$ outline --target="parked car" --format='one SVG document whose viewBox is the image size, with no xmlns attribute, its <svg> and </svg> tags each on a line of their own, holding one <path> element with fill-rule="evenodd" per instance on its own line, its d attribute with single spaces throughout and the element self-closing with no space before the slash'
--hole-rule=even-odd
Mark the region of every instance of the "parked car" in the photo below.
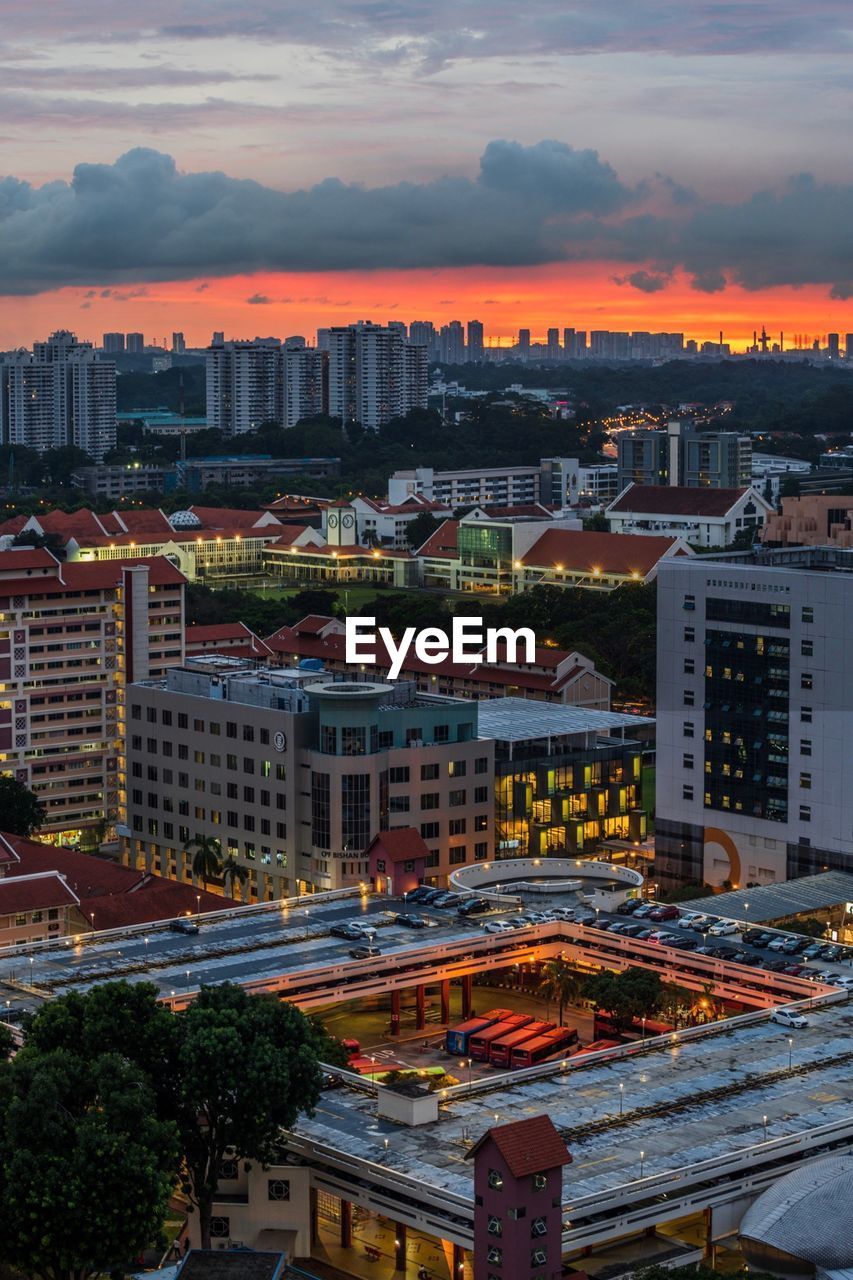
<svg viewBox="0 0 853 1280">
<path fill-rule="evenodd" d="M 174 932 L 185 934 L 197 934 L 199 931 L 199 925 L 197 921 L 185 916 L 171 920 L 169 923 L 169 929 Z"/>
<path fill-rule="evenodd" d="M 716 922 L 716 918 L 704 914 L 700 914 L 692 920 L 690 928 L 698 932 L 705 932 L 712 924 Z"/>
<path fill-rule="evenodd" d="M 499 919 L 485 922 L 482 926 L 484 932 L 493 934 L 502 933 L 509 933 L 514 931 L 513 925 L 507 919 Z"/>
<path fill-rule="evenodd" d="M 616 912 L 621 915 L 632 915 L 644 904 L 645 900 L 638 898 L 630 898 L 617 906 Z"/>
<path fill-rule="evenodd" d="M 361 959 L 373 957 L 381 955 L 381 949 L 375 945 L 366 943 L 350 949 L 349 954 L 354 959 Z"/>
<path fill-rule="evenodd" d="M 575 913 L 575 922 L 585 926 L 588 926 L 595 923 L 596 917 L 594 912 L 586 910 L 583 910 Z"/>
<path fill-rule="evenodd" d="M 711 926 L 708 932 L 710 936 L 719 937 L 738 935 L 739 931 L 737 926 L 734 921 L 720 920 L 719 922 Z"/>
<path fill-rule="evenodd" d="M 640 932 L 634 935 L 637 940 L 646 941 L 650 939 L 653 932 L 654 931 L 648 928 L 643 928 Z"/>
<path fill-rule="evenodd" d="M 446 890 L 434 888 L 430 888 L 421 899 L 421 902 L 425 905 L 430 905 L 435 902 L 437 898 L 441 897 L 446 891 Z"/>
<path fill-rule="evenodd" d="M 346 940 L 355 941 L 359 940 L 363 938 L 363 932 L 351 924 L 345 923 L 340 924 L 335 924 L 330 927 L 329 931 L 332 936 L 342 938 Z"/>
<path fill-rule="evenodd" d="M 700 918 L 701 913 L 693 911 L 680 912 L 677 923 L 680 927 L 687 928 L 692 928 L 695 921 Z"/>
<path fill-rule="evenodd" d="M 658 921 L 677 920 L 679 915 L 678 907 L 673 904 L 659 904 L 650 911 L 648 918 L 654 921 Z"/>
<path fill-rule="evenodd" d="M 457 913 L 461 916 L 468 916 L 482 913 L 489 910 L 490 905 L 485 899 L 473 897 L 475 898 L 468 897 L 457 909 Z"/>
<path fill-rule="evenodd" d="M 773 941 L 775 935 L 767 932 L 761 932 L 759 936 L 752 941 L 752 945 L 757 948 L 763 949 L 768 947 L 769 943 Z"/>
<path fill-rule="evenodd" d="M 768 944 L 768 951 L 781 952 L 785 945 L 787 938 L 783 935 L 775 935 Z"/>
<path fill-rule="evenodd" d="M 808 944 L 805 940 L 796 938 L 788 938 L 785 942 L 782 948 L 783 953 L 787 955 L 794 955 L 805 949 Z"/>
<path fill-rule="evenodd" d="M 644 919 L 648 917 L 655 908 L 655 902 L 645 902 L 637 908 L 633 914 L 636 919 Z"/>
<path fill-rule="evenodd" d="M 566 907 L 555 907 L 551 914 L 553 918 L 570 922 L 576 920 L 577 909 Z"/>
<path fill-rule="evenodd" d="M 411 929 L 421 929 L 427 927 L 427 922 L 425 918 L 419 915 L 411 913 L 398 913 L 395 918 L 395 923 Z"/>
<path fill-rule="evenodd" d="M 406 902 L 422 902 L 432 890 L 426 886 L 419 886 L 408 892 L 405 896 Z"/>
<path fill-rule="evenodd" d="M 789 1028 L 800 1029 L 805 1028 L 808 1024 L 807 1020 L 802 1014 L 784 1009 L 776 1009 L 771 1015 L 771 1021 L 778 1024 Z"/>
<path fill-rule="evenodd" d="M 653 943 L 663 944 L 668 942 L 672 936 L 669 931 L 663 930 L 657 930 L 651 932 L 648 940 Z"/>
<path fill-rule="evenodd" d="M 823 950 L 822 944 L 818 943 L 812 943 L 804 949 L 802 953 L 805 958 L 810 960 L 819 958 Z"/>
<path fill-rule="evenodd" d="M 692 952 L 698 950 L 700 943 L 699 939 L 695 937 L 682 937 L 680 940 L 680 949 Z"/>
<path fill-rule="evenodd" d="M 842 949 L 835 945 L 828 945 L 822 950 L 821 957 L 822 959 L 834 962 L 838 961 L 842 955 Z"/>
</svg>

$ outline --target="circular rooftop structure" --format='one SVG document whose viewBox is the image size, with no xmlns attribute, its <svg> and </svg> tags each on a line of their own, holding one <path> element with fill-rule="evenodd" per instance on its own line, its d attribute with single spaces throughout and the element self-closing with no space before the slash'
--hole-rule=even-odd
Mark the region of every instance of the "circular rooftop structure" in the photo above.
<svg viewBox="0 0 853 1280">
<path fill-rule="evenodd" d="M 813 1276 L 816 1270 L 843 1270 L 853 1267 L 853 1154 L 828 1156 L 795 1169 L 780 1179 L 757 1199 L 743 1217 L 739 1231 L 741 1248 L 750 1265 L 783 1276 Z"/>
<path fill-rule="evenodd" d="M 169 518 L 169 522 L 172 528 L 176 530 L 201 528 L 202 523 L 199 517 L 193 512 L 189 510 L 181 510 L 173 513 Z"/>
<path fill-rule="evenodd" d="M 376 698 L 393 693 L 393 687 L 384 682 L 362 681 L 335 681 L 330 679 L 317 681 L 306 685 L 304 690 L 312 696 L 358 699 Z"/>
<path fill-rule="evenodd" d="M 604 908 L 613 908 L 628 897 L 636 895 L 644 883 L 643 876 L 635 870 L 598 860 L 574 858 L 546 857 L 504 859 L 464 866 L 450 873 L 449 880 L 453 890 L 473 894 L 494 902 L 507 902 L 565 897 L 568 904 L 582 898 Z"/>
</svg>

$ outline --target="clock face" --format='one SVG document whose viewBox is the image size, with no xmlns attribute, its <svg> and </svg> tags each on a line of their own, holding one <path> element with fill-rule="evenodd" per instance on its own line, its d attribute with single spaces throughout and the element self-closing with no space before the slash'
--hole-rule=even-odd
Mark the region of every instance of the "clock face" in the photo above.
<svg viewBox="0 0 853 1280">
<path fill-rule="evenodd" d="M 328 518 L 328 528 L 337 528 L 338 524 L 338 517 L 336 513 L 329 513 Z"/>
<path fill-rule="evenodd" d="M 285 733 L 279 731 L 275 733 L 273 740 L 274 747 L 277 751 L 282 752 L 286 750 L 287 741 Z"/>
<path fill-rule="evenodd" d="M 344 528 L 352 528 L 354 523 L 354 517 L 350 514 L 346 514 L 343 518 L 342 523 Z"/>
</svg>

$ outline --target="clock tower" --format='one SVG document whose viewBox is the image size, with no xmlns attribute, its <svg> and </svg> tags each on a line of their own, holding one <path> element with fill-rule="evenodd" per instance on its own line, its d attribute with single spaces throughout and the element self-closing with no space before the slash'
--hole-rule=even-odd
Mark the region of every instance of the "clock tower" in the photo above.
<svg viewBox="0 0 853 1280">
<path fill-rule="evenodd" d="M 357 544 L 357 525 L 355 509 L 345 501 L 331 504 L 326 508 L 325 517 L 326 527 L 325 531 L 327 544 L 331 546 L 352 546 Z"/>
</svg>

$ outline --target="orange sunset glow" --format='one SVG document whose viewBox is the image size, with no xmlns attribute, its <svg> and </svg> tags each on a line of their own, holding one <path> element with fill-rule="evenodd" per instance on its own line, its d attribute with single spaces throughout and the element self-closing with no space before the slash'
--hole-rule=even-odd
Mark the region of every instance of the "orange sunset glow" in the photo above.
<svg viewBox="0 0 853 1280">
<path fill-rule="evenodd" d="M 317 327 L 350 322 L 353 318 L 389 319 L 482 320 L 491 345 L 512 345 L 520 326 L 531 328 L 533 341 L 544 339 L 547 327 L 568 325 L 589 331 L 597 328 L 684 332 L 686 338 L 716 341 L 721 330 L 734 349 L 744 349 L 764 324 L 773 342 L 783 333 L 786 349 L 853 328 L 853 302 L 828 298 L 824 287 L 783 288 L 754 292 L 731 286 L 720 294 L 702 294 L 678 278 L 661 294 L 646 295 L 614 282 L 619 267 L 596 264 L 496 270 L 480 268 L 402 272 L 265 274 L 129 286 L 110 290 L 106 298 L 99 290 L 65 289 L 15 300 L 14 306 L 0 307 L 0 346 L 28 342 L 58 326 L 70 327 L 82 337 L 99 341 L 102 333 L 116 328 L 143 331 L 147 341 L 168 339 L 175 328 L 182 329 L 190 346 L 206 346 L 215 328 L 234 336 L 303 333 L 311 342 Z"/>
</svg>

